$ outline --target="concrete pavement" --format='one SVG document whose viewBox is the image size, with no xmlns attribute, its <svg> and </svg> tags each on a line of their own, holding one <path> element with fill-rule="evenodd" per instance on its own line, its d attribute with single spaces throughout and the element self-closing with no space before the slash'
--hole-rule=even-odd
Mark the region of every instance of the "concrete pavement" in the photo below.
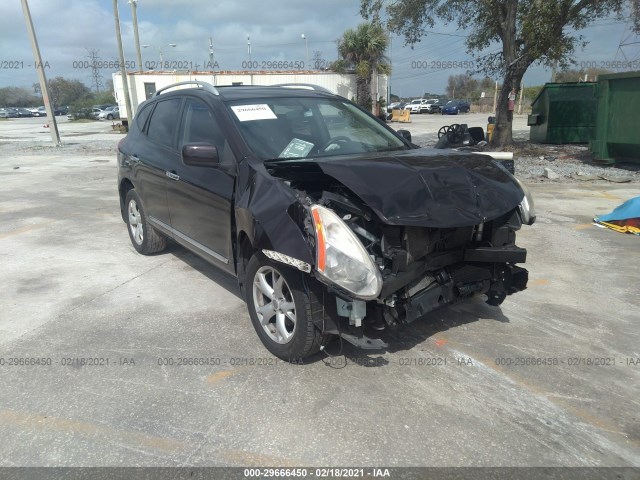
<svg viewBox="0 0 640 480">
<path fill-rule="evenodd" d="M 289 365 L 270 356 L 257 338 L 233 280 L 177 245 L 154 257 L 139 256 L 131 246 L 118 210 L 114 147 L 120 137 L 93 127 L 101 137 L 81 136 L 63 148 L 2 143 L 0 149 L 0 438 L 12 440 L 0 443 L 0 466 L 177 466 L 181 465 L 280 466 L 308 465 L 467 466 L 640 466 L 640 376 L 638 267 L 640 238 L 593 227 L 590 219 L 639 194 L 639 185 L 533 185 L 539 222 L 520 231 L 518 244 L 529 249 L 530 289 L 509 298 L 499 309 L 477 300 L 440 310 L 409 326 L 387 333 L 390 351 L 366 353 L 334 341 L 327 350 L 304 365 Z"/>
</svg>

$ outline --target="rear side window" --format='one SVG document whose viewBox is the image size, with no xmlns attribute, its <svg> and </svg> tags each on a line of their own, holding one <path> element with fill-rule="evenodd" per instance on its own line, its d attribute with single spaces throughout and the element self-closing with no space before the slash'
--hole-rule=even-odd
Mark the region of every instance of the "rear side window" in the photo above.
<svg viewBox="0 0 640 480">
<path fill-rule="evenodd" d="M 154 110 L 149 123 L 148 132 L 148 137 L 152 140 L 160 144 L 170 147 L 174 147 L 174 140 L 177 126 L 179 109 L 182 100 L 179 98 L 175 98 L 158 102 Z"/>
<path fill-rule="evenodd" d="M 146 105 L 136 113 L 134 120 L 139 130 L 142 131 L 150 114 L 152 110 L 152 105 Z"/>
</svg>

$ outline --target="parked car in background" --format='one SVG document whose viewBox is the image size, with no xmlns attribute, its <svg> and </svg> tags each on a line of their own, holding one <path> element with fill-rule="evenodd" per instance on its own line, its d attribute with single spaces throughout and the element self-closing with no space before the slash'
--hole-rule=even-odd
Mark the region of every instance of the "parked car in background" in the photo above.
<svg viewBox="0 0 640 480">
<path fill-rule="evenodd" d="M 169 238 L 237 278 L 257 335 L 271 354 L 292 362 L 320 351 L 335 335 L 361 348 L 385 349 L 389 345 L 368 333 L 413 322 L 432 310 L 478 295 L 486 295 L 486 303 L 495 306 L 527 286 L 528 271 L 516 265 L 526 262 L 526 250 L 515 246 L 517 230 L 535 220 L 532 199 L 525 186 L 489 156 L 449 150 L 422 149 L 412 144 L 408 130 L 396 132 L 348 100 L 319 87 L 214 86 L 194 81 L 166 87 L 141 104 L 127 134 L 117 146 L 118 184 L 121 215 L 134 249 L 145 256 L 163 251 Z M 183 88 L 189 83 L 200 88 Z"/>
<path fill-rule="evenodd" d="M 100 120 L 108 120 L 119 119 L 120 117 L 119 112 L 119 108 L 118 106 L 114 106 L 112 107 L 108 107 L 104 110 L 103 110 L 99 113 L 98 118 Z"/>
<path fill-rule="evenodd" d="M 65 115 L 68 113 L 69 107 L 67 106 L 57 106 L 59 107 L 54 107 L 54 115 L 58 116 Z"/>
<path fill-rule="evenodd" d="M 431 114 L 440 112 L 442 105 L 441 105 L 439 100 L 437 99 L 429 99 L 424 102 L 423 103 L 421 107 L 421 113 L 426 113 Z"/>
<path fill-rule="evenodd" d="M 466 113 L 470 111 L 470 105 L 468 102 L 461 100 L 451 100 L 442 107 L 441 112 L 443 114 L 452 115 L 456 115 L 459 113 Z"/>
<path fill-rule="evenodd" d="M 17 112 L 19 117 L 21 118 L 26 117 L 32 117 L 34 116 L 32 112 L 26 108 L 17 108 Z"/>
<path fill-rule="evenodd" d="M 387 107 L 387 112 L 391 114 L 392 110 L 397 109 L 401 110 L 405 109 L 405 108 L 407 104 L 406 102 L 395 102 L 397 103 L 390 104 L 388 108 Z"/>
<path fill-rule="evenodd" d="M 91 111 L 90 118 L 95 119 L 97 120 L 102 112 L 104 112 L 104 110 L 100 108 L 94 106 Z"/>
<path fill-rule="evenodd" d="M 426 101 L 425 100 L 421 98 L 419 99 L 415 99 L 413 100 L 409 103 L 405 105 L 405 109 L 411 111 L 409 112 L 413 114 L 417 114 L 421 113 L 421 109 L 424 101 Z"/>
<path fill-rule="evenodd" d="M 0 108 L 0 118 L 10 118 L 9 116 L 9 112 L 5 109 L 4 108 Z"/>
<path fill-rule="evenodd" d="M 12 107 L 8 107 L 5 109 L 9 112 L 10 118 L 18 118 L 20 117 L 19 113 L 18 108 Z"/>
</svg>

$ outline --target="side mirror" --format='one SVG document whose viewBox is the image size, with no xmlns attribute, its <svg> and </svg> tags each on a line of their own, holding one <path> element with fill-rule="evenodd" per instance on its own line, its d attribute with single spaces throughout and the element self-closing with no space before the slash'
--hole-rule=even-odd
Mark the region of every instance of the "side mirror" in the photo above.
<svg viewBox="0 0 640 480">
<path fill-rule="evenodd" d="M 216 167 L 219 163 L 219 159 L 217 147 L 208 143 L 190 143 L 192 144 L 187 144 L 182 147 L 182 158 L 185 165 L 200 167 Z"/>
<path fill-rule="evenodd" d="M 401 129 L 396 132 L 406 140 L 411 143 L 411 139 L 412 141 L 411 133 L 407 130 Z"/>
</svg>

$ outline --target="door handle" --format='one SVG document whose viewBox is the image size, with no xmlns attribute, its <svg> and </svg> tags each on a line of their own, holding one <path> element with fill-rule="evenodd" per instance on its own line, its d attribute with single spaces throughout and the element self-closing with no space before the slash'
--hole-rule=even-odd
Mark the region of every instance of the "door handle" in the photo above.
<svg viewBox="0 0 640 480">
<path fill-rule="evenodd" d="M 140 160 L 138 156 L 134 154 L 135 155 L 130 155 L 130 157 L 129 157 L 132 161 L 137 163 L 141 161 Z"/>
<path fill-rule="evenodd" d="M 173 180 L 178 181 L 180 178 L 180 176 L 174 173 L 167 171 L 165 173 L 167 177 L 171 178 Z"/>
</svg>

